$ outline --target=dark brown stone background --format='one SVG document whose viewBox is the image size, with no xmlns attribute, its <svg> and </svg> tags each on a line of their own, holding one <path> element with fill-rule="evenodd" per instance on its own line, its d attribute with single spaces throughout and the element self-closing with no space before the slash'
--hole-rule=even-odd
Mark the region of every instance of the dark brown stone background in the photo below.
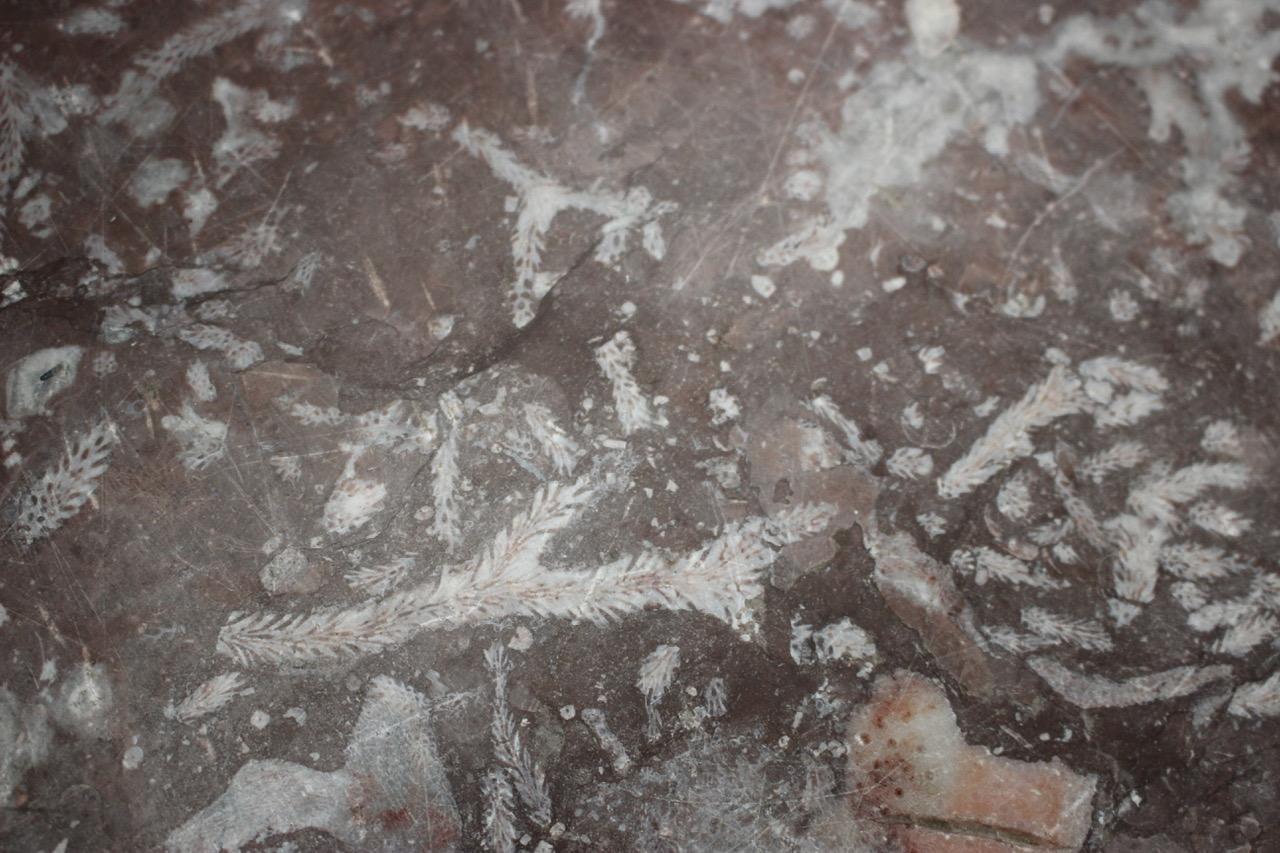
<svg viewBox="0 0 1280 853">
<path fill-rule="evenodd" d="M 848 230 L 839 251 L 842 287 L 803 262 L 764 270 L 755 257 L 824 205 L 787 198 L 782 186 L 803 123 L 841 124 L 841 104 L 877 64 L 908 54 L 910 36 L 898 2 L 882 2 L 876 24 L 838 27 L 821 1 L 719 19 L 667 0 L 603 0 L 604 33 L 589 55 L 590 20 L 568 16 L 562 0 L 309 2 L 296 24 L 260 27 L 189 60 L 156 90 L 175 112 L 160 132 L 140 138 L 93 107 L 53 136 L 27 135 L 20 173 L 52 201 L 47 235 L 21 224 L 16 179 L 6 188 L 0 244 L 26 297 L 0 309 L 0 371 L 45 346 L 83 346 L 77 381 L 13 435 L 23 461 L 0 472 L 3 526 L 11 531 L 24 487 L 58 459 L 68 439 L 107 417 L 119 436 L 93 502 L 40 542 L 0 541 L 0 682 L 22 703 L 44 701 L 80 661 L 104 666 L 115 694 L 104 733 L 82 738 L 55 727 L 47 758 L 21 775 L 0 820 L 3 850 L 151 850 L 219 795 L 245 760 L 273 758 L 327 771 L 339 768 L 370 680 L 386 674 L 434 697 L 471 693 L 431 720 L 460 818 L 458 849 L 484 849 L 480 779 L 492 763 L 485 649 L 528 627 L 533 646 L 512 652 L 511 705 L 548 779 L 562 836 L 529 830 L 558 850 L 639 850 L 645 798 L 629 795 L 589 728 L 558 709 L 602 707 L 643 779 L 692 749 L 768 750 L 762 773 L 782 793 L 803 790 L 806 768 L 824 767 L 828 799 L 841 802 L 845 760 L 809 752 L 844 735 L 844 722 L 872 688 L 857 663 L 798 664 L 788 651 L 795 619 L 819 628 L 848 616 L 876 640 L 875 674 L 908 669 L 944 683 L 967 739 L 1023 761 L 1056 758 L 1099 779 L 1088 851 L 1280 851 L 1280 720 L 1217 712 L 1196 726 L 1197 695 L 1123 708 L 1081 709 L 1052 692 L 1020 656 L 989 644 L 990 689 L 978 689 L 884 601 L 861 523 L 906 534 L 943 565 L 958 548 L 1001 545 L 995 479 L 959 499 L 943 500 L 933 482 L 988 429 L 973 407 L 996 395 L 1001 412 L 1049 372 L 1045 351 L 1056 346 L 1073 364 L 1111 354 L 1157 368 L 1169 383 L 1164 406 L 1127 434 L 1176 467 L 1204 460 L 1198 443 L 1207 424 L 1227 418 L 1251 436 L 1251 487 L 1215 496 L 1253 521 L 1238 540 L 1205 538 L 1275 577 L 1278 350 L 1260 341 L 1259 316 L 1279 287 L 1280 250 L 1269 214 L 1280 207 L 1280 86 L 1253 103 L 1233 92 L 1225 98 L 1251 145 L 1230 197 L 1248 210 L 1239 262 L 1225 267 L 1171 223 L 1164 202 L 1182 187 L 1180 138 L 1150 140 L 1148 105 L 1134 70 L 1078 58 L 1041 73 L 1036 116 L 1010 132 L 1010 156 L 992 157 L 972 127 L 930 160 L 924 180 L 876 194 L 866 227 Z M 425 418 L 458 386 L 485 404 L 500 386 L 545 405 L 588 451 L 575 473 L 622 478 L 547 553 L 555 566 L 592 566 L 651 547 L 685 554 L 707 541 L 726 520 L 773 511 L 792 494 L 833 503 L 844 513 L 829 539 L 783 556 L 769 571 L 752 639 L 705 613 L 651 608 L 605 624 L 518 616 L 420 634 L 392 649 L 315 667 L 236 666 L 214 652 L 218 632 L 234 611 L 300 612 L 358 601 L 341 577 L 355 565 L 418 553 L 421 579 L 480 550 L 540 485 L 535 475 L 477 444 L 467 451 L 464 546 L 450 555 L 413 514 L 431 501 L 430 458 L 372 450 L 359 463 L 388 486 L 387 504 L 363 530 L 331 537 L 319 525 L 328 490 L 343 472 L 342 438 L 296 423 L 274 402 L 280 395 L 357 414 L 400 400 Z M 559 213 L 547 233 L 542 269 L 565 273 L 524 329 L 511 324 L 513 190 L 450 136 L 460 121 L 493 132 L 522 163 L 574 188 L 644 189 L 678 207 L 660 217 L 668 248 L 660 260 L 641 250 L 638 227 L 613 269 L 593 260 L 602 217 L 582 210 Z M 68 34 L 72 3 L 0 3 L 0 53 L 38 86 L 82 85 L 101 102 L 139 55 L 232 3 L 123 1 L 114 35 Z M 297 103 L 293 116 L 270 127 L 281 148 L 213 189 L 218 208 L 192 238 L 177 193 L 146 209 L 126 189 L 145 161 L 172 157 L 210 176 L 225 118 L 210 91 L 217 77 Z M 1111 679 L 1187 665 L 1230 664 L 1231 686 L 1267 679 L 1280 661 L 1274 635 L 1243 656 L 1214 654 L 1211 637 L 1191 630 L 1163 575 L 1155 597 L 1105 652 L 1059 647 L 1055 660 Z M 185 300 L 190 324 L 206 302 L 225 300 L 231 316 L 211 321 L 263 346 L 265 360 L 243 371 L 161 329 L 112 344 L 101 333 L 110 306 L 177 306 L 169 283 L 183 267 L 223 271 L 227 288 Z M 929 448 L 935 470 L 918 481 L 844 465 L 811 478 L 792 454 L 768 458 L 790 422 L 819 420 L 802 403 L 824 393 L 888 452 L 908 444 Z M 1068 583 L 1048 594 L 955 574 L 977 626 L 1015 626 L 1028 603 L 1108 622 L 1110 563 L 1099 553 L 1054 572 Z M 1060 1 L 1048 26 L 1031 3 L 965 0 L 959 49 L 1042 52 L 1073 12 L 1118 16 L 1137 3 Z M 666 398 L 667 427 L 625 435 L 630 450 L 610 456 L 596 437 L 623 437 L 593 350 L 621 329 L 635 342 L 641 391 Z M 196 357 L 208 364 L 218 398 L 197 408 L 229 426 L 223 459 L 188 472 L 163 421 L 191 396 L 183 374 Z M 236 668 L 254 690 L 192 727 L 165 718 L 163 709 L 203 680 Z M 678 644 L 682 662 L 662 708 L 664 736 L 650 742 L 636 669 L 657 644 Z M 272 596 L 258 579 L 273 535 L 304 550 L 314 574 L 309 591 Z M 1053 256 L 1069 264 L 1079 295 L 1028 319 L 1000 312 L 1009 289 L 1048 296 Z M 1046 148 L 1070 177 L 1107 160 L 1085 191 L 1066 196 L 1025 177 L 1017 157 Z M 1076 414 L 1036 432 L 1037 453 L 1064 447 L 1081 458 L 1113 442 Z M 235 264 L 216 251 L 261 222 L 278 222 L 279 237 L 257 264 Z M 729 684 L 728 713 L 689 730 L 678 719 L 702 703 L 684 691 L 720 676 Z M 758 849 L 858 849 L 802 846 L 816 819 L 791 799 L 747 810 L 794 823 L 795 844 L 765 838 Z M 261 839 L 262 850 L 356 850 L 315 829 Z M 1099 519 L 1123 512 L 1131 471 L 1087 492 Z M 449 111 L 443 130 L 414 130 L 396 119 L 428 102 Z M 712 424 L 707 394 L 726 387 L 743 411 L 731 424 Z M 284 483 L 268 464 L 275 453 L 309 453 L 299 482 Z M 698 464 L 726 456 L 739 465 L 741 485 L 722 487 Z M 1137 295 L 1138 318 L 1117 323 L 1108 306 L 1116 288 Z M 121 258 L 121 271 L 88 256 L 84 240 L 96 235 Z M 905 436 L 899 415 L 914 401 L 926 417 L 922 433 Z M 321 256 L 308 289 L 289 286 L 300 259 Z M 941 371 L 922 372 L 917 350 L 945 347 Z M 743 849 L 685 836 L 671 850 Z M 931 511 L 947 531 L 929 539 L 916 519 Z M 138 769 L 124 769 L 121 755 L 136 742 L 145 752 Z M 118 368 L 98 377 L 90 363 L 107 350 Z M 409 831 L 391 849 L 435 849 Z M 1182 57 L 1168 67 L 1194 81 L 1196 60 Z M 797 39 L 787 23 L 810 14 L 813 31 Z M 750 285 L 762 273 L 778 288 L 765 300 Z M 835 705 L 826 717 L 813 712 L 815 690 Z M 1257 39 L 1278 38 L 1276 8 Z M 255 708 L 272 715 L 261 731 L 247 722 Z M 307 710 L 304 727 L 282 717 L 293 706 Z M 880 283 L 901 274 L 907 285 L 887 294 Z M 442 341 L 431 330 L 445 316 L 454 324 Z M 583 98 L 571 95 L 586 63 Z M 1007 229 L 983 223 L 997 209 Z"/>
</svg>

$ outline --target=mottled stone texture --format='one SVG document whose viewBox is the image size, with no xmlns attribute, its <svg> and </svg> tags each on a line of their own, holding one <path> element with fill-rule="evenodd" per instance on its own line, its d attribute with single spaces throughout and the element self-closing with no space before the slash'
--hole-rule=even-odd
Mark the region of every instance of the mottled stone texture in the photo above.
<svg viewBox="0 0 1280 853">
<path fill-rule="evenodd" d="M 989 851 L 1280 851 L 1280 571 L 1276 568 L 1280 213 L 1276 0 L 1015 3 L 990 0 L 355 0 L 98 1 L 7 4 L 0 21 L 0 847 L 6 850 Z"/>
</svg>

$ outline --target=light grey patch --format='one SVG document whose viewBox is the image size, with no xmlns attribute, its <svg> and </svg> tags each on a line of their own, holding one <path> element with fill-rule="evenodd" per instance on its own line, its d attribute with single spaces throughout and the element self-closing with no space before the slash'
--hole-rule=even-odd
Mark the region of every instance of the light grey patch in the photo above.
<svg viewBox="0 0 1280 853">
<path fill-rule="evenodd" d="M 453 850 L 460 819 L 432 734 L 430 705 L 420 693 L 383 675 L 374 679 L 348 745 L 346 767 L 326 772 L 278 760 L 250 760 L 236 774 L 227 788 L 215 801 L 169 835 L 165 847 L 171 851 L 214 851 L 239 848 L 256 837 L 314 828 L 330 833 L 346 844 L 361 850 L 402 850 L 414 839 L 426 850 Z M 368 821 L 367 816 L 403 814 L 405 821 Z"/>
<path fill-rule="evenodd" d="M 108 9 L 89 7 L 84 7 L 75 11 L 59 24 L 59 28 L 64 32 L 70 35 L 112 35 L 124 28 L 124 22 L 118 14 Z"/>
<path fill-rule="evenodd" d="M 128 188 L 130 194 L 141 207 L 150 207 L 166 200 L 169 195 L 189 178 L 190 170 L 186 163 L 176 158 L 148 159 L 139 166 L 130 180 Z"/>
<path fill-rule="evenodd" d="M 112 685 L 103 666 L 82 663 L 73 668 L 61 685 L 51 708 L 54 721 L 61 728 L 84 738 L 94 738 L 106 736 L 108 730 L 110 713 L 115 702 Z"/>
<path fill-rule="evenodd" d="M 6 388 L 6 410 L 11 420 L 47 413 L 46 404 L 56 395 L 74 383 L 83 348 L 76 346 L 65 346 L 39 350 L 26 356 L 9 370 Z"/>
<path fill-rule="evenodd" d="M 260 574 L 260 579 L 264 587 L 271 593 L 310 593 L 319 588 L 320 579 L 317 573 L 309 572 L 309 563 L 305 555 L 297 548 L 291 546 L 282 550 L 265 565 Z"/>
<path fill-rule="evenodd" d="M 118 254 L 107 245 L 102 235 L 94 234 L 87 236 L 84 242 L 84 249 L 87 257 L 103 266 L 108 274 L 117 275 L 124 272 L 124 265 Z"/>
<path fill-rule="evenodd" d="M 23 705 L 8 689 L 0 687 L 0 805 L 9 805 L 13 791 L 27 770 L 40 764 L 47 755 L 52 735 L 48 720 L 47 708 L 38 703 Z"/>
<path fill-rule="evenodd" d="M 49 196 L 43 193 L 26 202 L 19 211 L 19 222 L 34 236 L 42 239 L 52 235 L 52 230 L 48 225 L 52 211 L 52 202 Z"/>
</svg>

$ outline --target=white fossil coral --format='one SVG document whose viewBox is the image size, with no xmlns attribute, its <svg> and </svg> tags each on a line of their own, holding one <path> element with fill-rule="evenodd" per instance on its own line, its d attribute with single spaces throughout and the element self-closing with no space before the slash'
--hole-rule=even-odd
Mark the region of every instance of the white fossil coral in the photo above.
<svg viewBox="0 0 1280 853">
<path fill-rule="evenodd" d="M 750 518 L 730 523 L 708 544 L 673 561 L 653 551 L 623 558 L 587 571 L 543 567 L 541 557 L 552 536 L 566 527 L 589 504 L 594 492 L 581 480 L 572 484 L 551 483 L 536 492 L 527 509 L 465 566 L 443 573 L 439 580 L 345 609 L 321 610 L 310 614 L 234 613 L 218 635 L 217 651 L 242 662 L 308 662 L 373 653 L 401 643 L 423 630 L 511 616 L 582 619 L 601 624 L 648 607 L 697 610 L 732 624 L 741 617 L 749 601 L 762 593 L 762 572 L 773 561 L 777 547 L 823 530 L 834 515 L 834 508 L 820 504 L 801 505 L 770 518 Z"/>
<path fill-rule="evenodd" d="M 991 580 L 1017 585 L 1022 585 L 1041 588 L 1054 588 L 1060 584 L 1027 562 L 984 546 L 973 547 L 975 548 L 959 549 L 951 555 L 951 564 L 962 572 L 972 573 L 976 584 L 982 585 Z"/>
<path fill-rule="evenodd" d="M 1228 707 L 1229 714 L 1244 717 L 1280 717 L 1280 669 L 1262 681 L 1243 684 L 1235 689 Z"/>
<path fill-rule="evenodd" d="M 1056 365 L 1042 382 L 1032 385 L 1019 401 L 996 417 L 982 437 L 938 479 L 938 493 L 945 498 L 957 498 L 977 488 L 1016 459 L 1030 455 L 1035 451 L 1030 439 L 1033 432 L 1048 425 L 1059 418 L 1080 412 L 1082 404 L 1080 382 L 1066 366 Z"/>
<path fill-rule="evenodd" d="M 18 491 L 18 515 L 13 527 L 14 535 L 21 544 L 28 545 L 49 535 L 77 513 L 93 496 L 99 481 L 108 468 L 111 447 L 116 439 L 115 427 L 105 419 L 71 442 L 59 460 L 29 487 Z"/>
<path fill-rule="evenodd" d="M 233 700 L 236 696 L 245 695 L 254 691 L 245 687 L 242 673 L 230 672 L 218 675 L 196 687 L 176 706 L 171 703 L 164 711 L 165 716 L 183 723 L 189 723 L 216 712 Z"/>
<path fill-rule="evenodd" d="M 185 402 L 178 415 L 166 415 L 161 420 L 162 427 L 173 434 L 181 447 L 178 456 L 188 471 L 201 471 L 225 455 L 228 426 L 220 421 L 204 417 L 197 413 L 189 402 Z"/>
<path fill-rule="evenodd" d="M 537 826 L 544 828 L 550 826 L 552 815 L 552 802 L 543 771 L 522 741 L 519 730 L 511 713 L 507 697 L 507 679 L 512 667 L 501 644 L 495 643 L 485 653 L 486 665 L 494 681 L 493 706 L 490 730 L 493 749 L 500 768 L 498 772 L 505 774 L 518 796 L 525 813 Z"/>
<path fill-rule="evenodd" d="M 1113 646 L 1113 642 L 1103 625 L 1095 620 L 1076 619 L 1038 607 L 1027 607 L 1022 611 L 1021 620 L 1024 626 L 1038 636 L 1050 641 L 1066 643 L 1091 651 L 1109 651 Z"/>
<path fill-rule="evenodd" d="M 454 131 L 453 138 L 469 153 L 483 160 L 498 178 L 511 186 L 518 197 L 517 220 L 511 244 L 516 277 L 511 286 L 513 321 L 518 328 L 528 325 L 536 315 L 538 304 L 555 282 L 540 279 L 542 256 L 548 231 L 559 213 L 570 210 L 580 210 L 606 217 L 594 254 L 596 261 L 611 267 L 625 251 L 629 233 L 650 224 L 657 228 L 657 219 L 675 209 L 671 203 L 654 203 L 651 194 L 642 187 L 634 187 L 625 194 L 593 186 L 589 191 L 572 189 L 523 164 L 489 131 L 473 128 L 464 121 Z M 653 253 L 655 241 L 651 236 L 644 245 Z"/>
<path fill-rule="evenodd" d="M 629 435 L 642 429 L 666 426 L 666 418 L 654 406 L 641 390 L 633 375 L 637 352 L 634 342 L 626 331 L 619 331 L 609 340 L 595 349 L 595 360 L 611 385 L 617 416 L 625 434 Z"/>
<path fill-rule="evenodd" d="M 877 463 L 883 454 L 883 450 L 879 443 L 873 440 L 864 438 L 861 431 L 855 422 L 843 415 L 836 403 L 829 396 L 821 395 L 810 401 L 809 408 L 816 414 L 826 419 L 840 430 L 845 442 L 849 461 L 865 468 L 871 468 Z"/>
<path fill-rule="evenodd" d="M 1049 658 L 1034 657 L 1029 660 L 1030 667 L 1059 694 L 1077 706 L 1085 709 L 1123 707 L 1173 699 L 1192 694 L 1208 684 L 1231 676 L 1231 667 L 1223 665 L 1201 667 L 1184 666 L 1116 681 L 1105 677 L 1074 671 Z"/>
<path fill-rule="evenodd" d="M 667 689 L 671 685 L 680 662 L 680 650 L 678 646 L 662 644 L 656 647 L 642 662 L 636 686 L 644 694 L 647 719 L 647 734 L 650 740 L 657 740 L 661 729 L 661 718 L 657 709 Z"/>
</svg>

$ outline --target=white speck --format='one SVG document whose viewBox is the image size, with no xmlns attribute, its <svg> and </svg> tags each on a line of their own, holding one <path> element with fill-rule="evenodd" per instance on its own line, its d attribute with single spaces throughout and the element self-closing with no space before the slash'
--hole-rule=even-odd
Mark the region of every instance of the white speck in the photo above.
<svg viewBox="0 0 1280 853">
<path fill-rule="evenodd" d="M 830 282 L 832 286 L 838 288 L 843 286 L 845 280 L 845 276 L 844 272 L 840 270 L 835 270 L 830 277 Z"/>
<path fill-rule="evenodd" d="M 259 709 L 251 713 L 250 720 L 250 724 L 260 730 L 265 728 L 270 723 L 270 715 Z"/>
<path fill-rule="evenodd" d="M 559 709 L 559 713 L 562 719 L 567 721 L 573 719 L 576 714 L 576 709 L 574 705 L 570 704 L 564 706 Z"/>
<path fill-rule="evenodd" d="M 753 275 L 751 279 L 751 285 L 754 291 L 761 297 L 766 299 L 772 296 L 776 291 L 775 285 L 771 279 L 765 276 L 759 275 Z"/>
<path fill-rule="evenodd" d="M 127 770 L 133 770 L 138 768 L 142 762 L 144 755 L 144 751 L 141 747 L 134 745 L 127 749 L 124 753 L 122 759 L 122 765 Z"/>
<path fill-rule="evenodd" d="M 292 707 L 282 714 L 286 719 L 292 719 L 296 722 L 298 726 L 304 726 L 307 718 L 307 714 L 305 710 L 299 707 Z"/>
<path fill-rule="evenodd" d="M 798 85 L 804 82 L 805 76 L 804 72 L 797 68 L 793 68 L 788 71 L 787 77 L 788 81 L 794 85 Z"/>
<path fill-rule="evenodd" d="M 881 286 L 885 293 L 893 293 L 903 288 L 907 283 L 904 277 L 898 276 L 882 282 Z"/>
<path fill-rule="evenodd" d="M 992 227 L 1002 230 L 1008 228 L 1009 223 L 1001 216 L 997 213 L 993 212 L 985 219 L 986 224 Z"/>
<path fill-rule="evenodd" d="M 637 307 L 633 302 L 627 301 L 622 304 L 618 309 L 618 313 L 622 318 L 627 319 L 633 318 L 637 311 Z"/>
<path fill-rule="evenodd" d="M 863 347 L 856 350 L 856 355 L 859 360 L 863 362 L 870 361 L 873 356 L 873 350 L 868 347 Z"/>
<path fill-rule="evenodd" d="M 1040 4 L 1038 11 L 1039 19 L 1042 25 L 1048 26 L 1053 20 L 1055 13 L 1054 7 L 1048 3 Z"/>
<path fill-rule="evenodd" d="M 56 678 L 57 672 L 57 668 L 56 659 L 49 658 L 44 661 L 39 678 L 40 682 L 51 682 Z"/>
</svg>

